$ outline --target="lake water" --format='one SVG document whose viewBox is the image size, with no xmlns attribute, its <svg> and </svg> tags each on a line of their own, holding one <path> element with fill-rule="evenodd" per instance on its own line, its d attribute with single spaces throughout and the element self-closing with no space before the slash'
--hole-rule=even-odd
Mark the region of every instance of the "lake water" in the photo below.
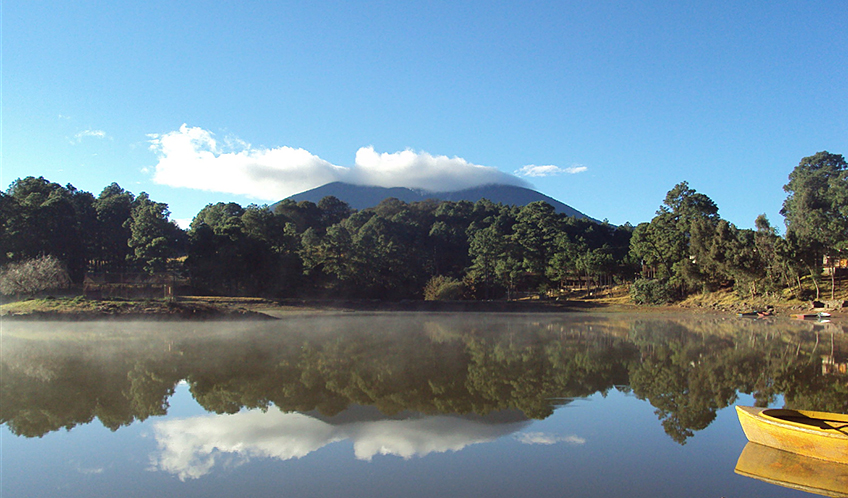
<svg viewBox="0 0 848 498">
<path fill-rule="evenodd" d="M 844 373 L 848 344 L 842 329 L 832 324 L 700 316 L 695 318 L 581 314 L 347 314 L 293 317 L 271 322 L 205 323 L 100 322 L 2 323 L 0 497 L 106 496 L 225 496 L 584 497 L 794 497 L 811 495 L 733 472 L 746 442 L 732 405 L 782 406 L 845 412 L 848 408 L 848 377 Z"/>
</svg>

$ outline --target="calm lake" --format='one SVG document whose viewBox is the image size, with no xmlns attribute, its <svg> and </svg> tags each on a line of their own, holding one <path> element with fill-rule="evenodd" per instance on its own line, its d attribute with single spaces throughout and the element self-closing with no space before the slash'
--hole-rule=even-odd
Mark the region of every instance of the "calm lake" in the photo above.
<svg viewBox="0 0 848 498">
<path fill-rule="evenodd" d="M 157 323 L 153 322 L 2 322 L 0 495 L 4 497 L 147 496 L 462 497 L 795 497 L 812 495 L 734 472 L 746 442 L 732 405 L 783 406 L 841 412 L 848 410 L 848 336 L 836 324 L 710 316 L 684 317 L 583 314 L 503 314 L 341 313 L 258 322 Z"/>
</svg>

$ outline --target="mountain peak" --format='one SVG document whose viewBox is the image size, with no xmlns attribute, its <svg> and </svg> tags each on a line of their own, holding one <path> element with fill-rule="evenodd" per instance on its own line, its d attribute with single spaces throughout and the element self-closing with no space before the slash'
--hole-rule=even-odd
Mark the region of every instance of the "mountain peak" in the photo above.
<svg viewBox="0 0 848 498">
<path fill-rule="evenodd" d="M 496 203 L 523 206 L 536 201 L 543 201 L 553 206 L 556 212 L 593 221 L 597 221 L 572 207 L 542 193 L 525 187 L 503 184 L 493 184 L 446 192 L 434 192 L 404 187 L 387 187 L 356 185 L 342 182 L 333 182 L 291 196 L 286 198 L 297 202 L 306 201 L 317 203 L 326 196 L 333 196 L 347 203 L 354 209 L 361 210 L 376 206 L 386 198 L 396 198 L 406 203 L 418 202 L 430 199 L 446 201 L 465 201 L 476 202 L 484 198 Z"/>
</svg>

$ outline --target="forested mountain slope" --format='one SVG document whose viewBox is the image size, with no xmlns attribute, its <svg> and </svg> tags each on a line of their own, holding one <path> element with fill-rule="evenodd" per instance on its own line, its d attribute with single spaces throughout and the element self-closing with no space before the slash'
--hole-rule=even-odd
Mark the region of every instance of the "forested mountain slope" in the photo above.
<svg viewBox="0 0 848 498">
<path fill-rule="evenodd" d="M 355 185 L 342 182 L 334 182 L 297 194 L 287 198 L 297 202 L 306 201 L 317 203 L 324 197 L 333 196 L 345 202 L 355 209 L 360 210 L 376 206 L 386 198 L 394 198 L 409 203 L 432 199 L 450 201 L 464 201 L 476 202 L 484 198 L 496 203 L 507 205 L 523 206 L 538 201 L 543 201 L 553 206 L 557 213 L 597 221 L 572 207 L 544 194 L 528 188 L 509 185 L 489 185 L 449 192 L 430 192 L 402 187 L 387 188 L 383 187 Z"/>
</svg>

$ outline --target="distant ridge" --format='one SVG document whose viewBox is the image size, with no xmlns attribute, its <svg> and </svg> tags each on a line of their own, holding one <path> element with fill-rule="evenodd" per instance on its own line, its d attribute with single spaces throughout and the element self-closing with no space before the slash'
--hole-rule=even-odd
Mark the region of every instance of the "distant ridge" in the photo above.
<svg viewBox="0 0 848 498">
<path fill-rule="evenodd" d="M 556 212 L 597 222 L 598 221 L 573 208 L 553 198 L 534 190 L 518 186 L 499 184 L 482 186 L 450 192 L 430 192 L 402 187 L 388 188 L 384 187 L 355 185 L 342 182 L 334 182 L 287 197 L 296 202 L 307 201 L 317 203 L 326 196 L 333 196 L 347 203 L 352 207 L 358 210 L 366 209 L 377 205 L 386 198 L 396 198 L 407 203 L 418 202 L 428 199 L 451 201 L 464 201 L 476 202 L 484 198 L 496 203 L 521 206 L 538 201 L 543 201 L 553 206 Z"/>
</svg>

